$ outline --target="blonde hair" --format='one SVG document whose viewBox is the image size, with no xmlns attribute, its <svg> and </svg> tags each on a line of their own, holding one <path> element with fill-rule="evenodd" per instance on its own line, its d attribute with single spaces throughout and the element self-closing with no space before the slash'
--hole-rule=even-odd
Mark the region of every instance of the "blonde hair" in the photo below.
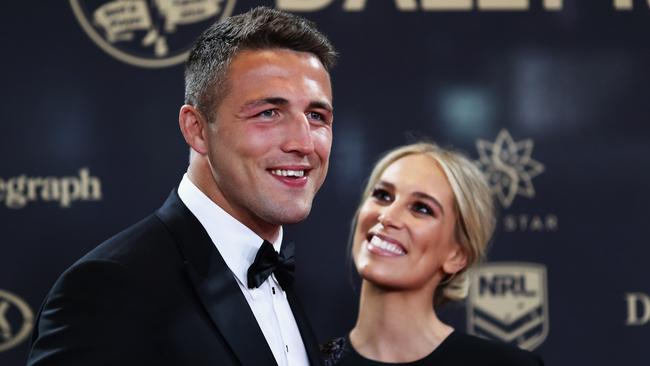
<svg viewBox="0 0 650 366">
<path fill-rule="evenodd" d="M 469 285 L 469 279 L 467 275 L 467 269 L 479 262 L 485 257 L 489 241 L 494 231 L 496 221 L 493 201 L 490 189 L 484 175 L 476 165 L 461 152 L 443 148 L 429 142 L 421 142 L 398 147 L 388 152 L 375 164 L 363 193 L 361 204 L 370 196 L 379 179 L 385 170 L 394 162 L 406 156 L 420 154 L 432 157 L 444 172 L 454 194 L 454 209 L 456 213 L 455 233 L 456 239 L 467 257 L 467 266 L 460 271 L 450 275 L 438 284 L 434 298 L 437 306 L 448 301 L 462 300 L 467 296 Z"/>
</svg>

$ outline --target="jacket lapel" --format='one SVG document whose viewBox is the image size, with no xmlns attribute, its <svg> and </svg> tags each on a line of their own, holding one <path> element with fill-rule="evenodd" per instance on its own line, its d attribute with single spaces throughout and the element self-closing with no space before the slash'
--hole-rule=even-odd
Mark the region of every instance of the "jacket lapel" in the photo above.
<svg viewBox="0 0 650 366">
<path fill-rule="evenodd" d="M 290 289 L 287 293 L 287 298 L 291 307 L 293 314 L 301 334 L 302 338 L 311 366 L 320 366 L 324 365 L 321 354 L 319 344 L 308 321 L 307 317 L 293 289 Z"/>
<path fill-rule="evenodd" d="M 174 189 L 165 203 L 156 213 L 175 239 L 185 259 L 185 265 L 190 281 L 207 313 L 243 366 L 276 365 L 275 359 L 244 296 L 241 292 L 234 275 L 230 270 L 202 226 L 182 202 Z"/>
</svg>

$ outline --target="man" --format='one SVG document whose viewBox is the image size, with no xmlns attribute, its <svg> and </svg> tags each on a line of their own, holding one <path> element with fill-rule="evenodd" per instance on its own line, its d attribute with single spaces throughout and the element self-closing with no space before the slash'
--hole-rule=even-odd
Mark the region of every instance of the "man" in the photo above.
<svg viewBox="0 0 650 366">
<path fill-rule="evenodd" d="M 326 176 L 332 136 L 332 95 L 328 71 L 337 56 L 327 39 L 302 18 L 266 8 L 257 8 L 210 27 L 196 42 L 186 65 L 186 103 L 179 112 L 180 130 L 192 150 L 188 172 L 160 210 L 94 249 L 64 273 L 47 296 L 34 330 L 29 365 L 320 365 L 317 343 L 297 302 L 291 286 L 291 256 L 282 240 L 282 224 L 299 222 L 309 214 L 313 198 Z"/>
</svg>

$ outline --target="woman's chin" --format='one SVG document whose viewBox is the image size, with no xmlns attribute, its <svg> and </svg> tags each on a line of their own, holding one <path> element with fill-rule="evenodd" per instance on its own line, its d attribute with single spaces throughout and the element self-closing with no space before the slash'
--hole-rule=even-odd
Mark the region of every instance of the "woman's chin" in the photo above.
<svg viewBox="0 0 650 366">
<path fill-rule="evenodd" d="M 375 287 L 387 290 L 398 290 L 406 287 L 402 277 L 397 274 L 393 271 L 383 270 L 378 269 L 367 266 L 362 268 L 358 268 L 359 274 L 362 279 L 371 285 Z"/>
</svg>

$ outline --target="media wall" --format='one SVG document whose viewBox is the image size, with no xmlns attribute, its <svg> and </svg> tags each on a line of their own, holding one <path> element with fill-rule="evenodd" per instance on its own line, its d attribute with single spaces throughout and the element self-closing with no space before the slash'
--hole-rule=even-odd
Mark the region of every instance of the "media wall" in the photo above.
<svg viewBox="0 0 650 366">
<path fill-rule="evenodd" d="M 199 0 L 195 1 L 93 0 L 7 2 L 0 28 L 2 55 L 0 98 L 0 366 L 24 365 L 35 313 L 59 274 L 90 249 L 158 208 L 180 180 L 187 166 L 188 151 L 176 121 L 183 98 L 183 61 L 192 40 L 213 21 L 261 4 L 298 13 L 316 22 L 340 51 L 340 62 L 332 72 L 335 111 L 334 138 L 329 175 L 306 222 L 285 228 L 285 237 L 297 243 L 298 290 L 320 341 L 345 334 L 355 323 L 359 282 L 347 260 L 347 239 L 351 219 L 370 168 L 385 150 L 423 137 L 465 151 L 488 175 L 499 209 L 499 223 L 486 264 L 474 271 L 469 299 L 442 310 L 442 318 L 460 330 L 512 343 L 543 355 L 547 365 L 647 365 L 650 334 L 650 283 L 648 226 L 650 201 L 650 72 L 650 2 L 626 0 Z"/>
</svg>

